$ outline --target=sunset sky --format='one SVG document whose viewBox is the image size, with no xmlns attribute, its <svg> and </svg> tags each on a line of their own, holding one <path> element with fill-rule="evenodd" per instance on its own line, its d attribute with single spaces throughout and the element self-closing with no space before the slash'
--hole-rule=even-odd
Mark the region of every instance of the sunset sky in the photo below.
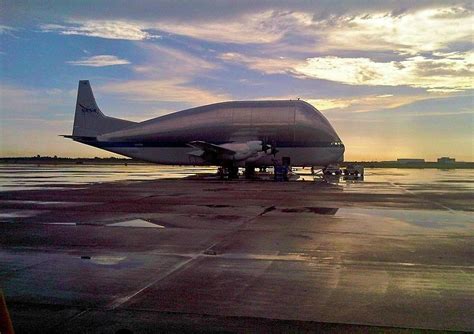
<svg viewBox="0 0 474 334">
<path fill-rule="evenodd" d="M 195 106 L 229 100 L 279 99 L 302 98 L 317 107 L 331 122 L 346 146 L 346 160 L 391 160 L 403 157 L 414 157 L 432 160 L 445 155 L 466 161 L 474 161 L 474 75 L 474 10 L 472 1 L 169 1 L 7 1 L 0 1 L 0 156 L 53 155 L 75 157 L 111 156 L 113 154 L 67 140 L 57 135 L 71 134 L 78 79 L 90 79 L 99 106 L 106 115 L 140 121 Z"/>
</svg>

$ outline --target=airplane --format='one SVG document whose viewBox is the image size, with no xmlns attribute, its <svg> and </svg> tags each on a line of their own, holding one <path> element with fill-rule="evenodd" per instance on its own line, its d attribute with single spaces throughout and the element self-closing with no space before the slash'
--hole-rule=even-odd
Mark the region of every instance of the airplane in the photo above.
<svg viewBox="0 0 474 334">
<path fill-rule="evenodd" d="M 238 176 L 238 167 L 244 167 L 250 176 L 256 167 L 264 168 L 271 166 L 298 166 L 325 169 L 329 166 L 342 162 L 345 149 L 344 145 L 329 121 L 313 106 L 302 100 L 235 101 L 223 102 L 191 108 L 141 122 L 134 122 L 104 115 L 97 105 L 89 80 L 80 80 L 79 84 L 72 135 L 63 136 L 78 142 L 136 159 L 166 165 L 206 165 L 219 166 L 229 171 L 229 176 L 234 178 Z"/>
</svg>

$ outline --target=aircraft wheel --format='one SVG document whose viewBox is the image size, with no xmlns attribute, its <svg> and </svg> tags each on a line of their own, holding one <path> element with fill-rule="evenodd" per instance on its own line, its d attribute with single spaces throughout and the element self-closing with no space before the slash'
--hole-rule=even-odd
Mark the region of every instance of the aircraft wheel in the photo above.
<svg viewBox="0 0 474 334">
<path fill-rule="evenodd" d="M 245 178 L 248 179 L 252 179 L 255 175 L 255 167 L 251 166 L 246 166 L 245 169 Z"/>
<path fill-rule="evenodd" d="M 238 167 L 234 167 L 234 166 L 229 168 L 229 179 L 238 179 L 238 174 L 239 170 Z"/>
</svg>

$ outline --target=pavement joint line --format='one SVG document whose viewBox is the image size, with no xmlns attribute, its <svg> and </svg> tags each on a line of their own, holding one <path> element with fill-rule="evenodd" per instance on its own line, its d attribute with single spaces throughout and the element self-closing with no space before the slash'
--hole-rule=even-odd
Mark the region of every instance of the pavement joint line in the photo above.
<svg viewBox="0 0 474 334">
<path fill-rule="evenodd" d="M 128 302 L 128 301 L 137 296 L 153 285 L 166 278 L 177 271 L 193 261 L 198 258 L 205 256 L 204 252 L 208 251 L 224 240 L 218 240 L 205 249 L 200 253 L 192 255 L 189 259 L 182 262 L 177 265 L 169 270 L 163 275 L 156 279 L 150 282 L 139 290 L 130 295 L 116 299 L 107 305 L 106 309 L 110 309 L 113 310 Z M 257 217 L 253 217 L 248 220 L 243 222 L 240 226 L 256 218 Z M 227 237 L 231 232 L 230 232 L 221 237 L 223 238 Z"/>
<path fill-rule="evenodd" d="M 431 202 L 431 203 L 436 205 L 452 213 L 456 213 L 457 211 L 451 208 L 436 201 L 429 199 L 425 198 L 425 197 L 406 188 L 400 185 L 393 182 L 390 182 L 391 185 L 397 188 L 401 189 L 406 192 L 410 194 L 427 202 Z"/>
<path fill-rule="evenodd" d="M 203 253 L 210 250 L 218 244 L 226 241 L 226 239 L 229 235 L 240 231 L 245 229 L 238 229 L 230 231 L 224 235 L 217 241 L 205 249 L 200 253 L 196 254 L 192 256 L 188 259 L 176 265 L 158 278 L 153 280 L 137 291 L 127 296 L 117 298 L 107 305 L 105 309 L 113 310 L 125 304 L 133 298 L 137 296 L 153 285 L 165 279 L 177 271 L 181 269 L 195 260 L 202 257 L 207 256 Z M 237 227 L 241 227 L 244 225 L 249 223 L 257 218 L 263 214 L 267 212 L 268 208 L 275 208 L 275 205 L 263 209 L 263 211 L 256 216 L 252 217 L 247 220 L 243 222 Z"/>
<path fill-rule="evenodd" d="M 179 263 L 169 270 L 162 275 L 148 283 L 140 289 L 129 295 L 124 297 L 117 298 L 107 305 L 104 309 L 113 310 L 128 302 L 133 298 L 140 294 L 153 285 L 162 280 L 166 278 L 183 267 L 191 262 L 196 259 L 200 255 L 197 255 Z"/>
<path fill-rule="evenodd" d="M 87 308 L 75 314 L 70 317 L 65 319 L 52 327 L 51 329 L 54 330 L 60 327 L 60 326 L 64 326 L 67 323 L 74 320 L 75 319 L 80 317 L 93 309 L 89 308 Z"/>
</svg>

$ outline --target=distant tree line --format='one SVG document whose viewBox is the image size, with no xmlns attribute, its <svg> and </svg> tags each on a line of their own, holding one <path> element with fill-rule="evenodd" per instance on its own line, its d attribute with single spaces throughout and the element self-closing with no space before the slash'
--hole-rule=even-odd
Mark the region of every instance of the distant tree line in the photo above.
<svg viewBox="0 0 474 334">
<path fill-rule="evenodd" d="M 93 163 L 112 163 L 116 164 L 139 163 L 143 163 L 139 161 L 129 158 L 106 157 L 102 158 L 101 157 L 87 158 L 58 157 L 57 155 L 51 156 L 43 156 L 39 155 L 28 157 L 6 157 L 0 158 L 0 163 L 68 163 L 72 164 Z"/>
</svg>

